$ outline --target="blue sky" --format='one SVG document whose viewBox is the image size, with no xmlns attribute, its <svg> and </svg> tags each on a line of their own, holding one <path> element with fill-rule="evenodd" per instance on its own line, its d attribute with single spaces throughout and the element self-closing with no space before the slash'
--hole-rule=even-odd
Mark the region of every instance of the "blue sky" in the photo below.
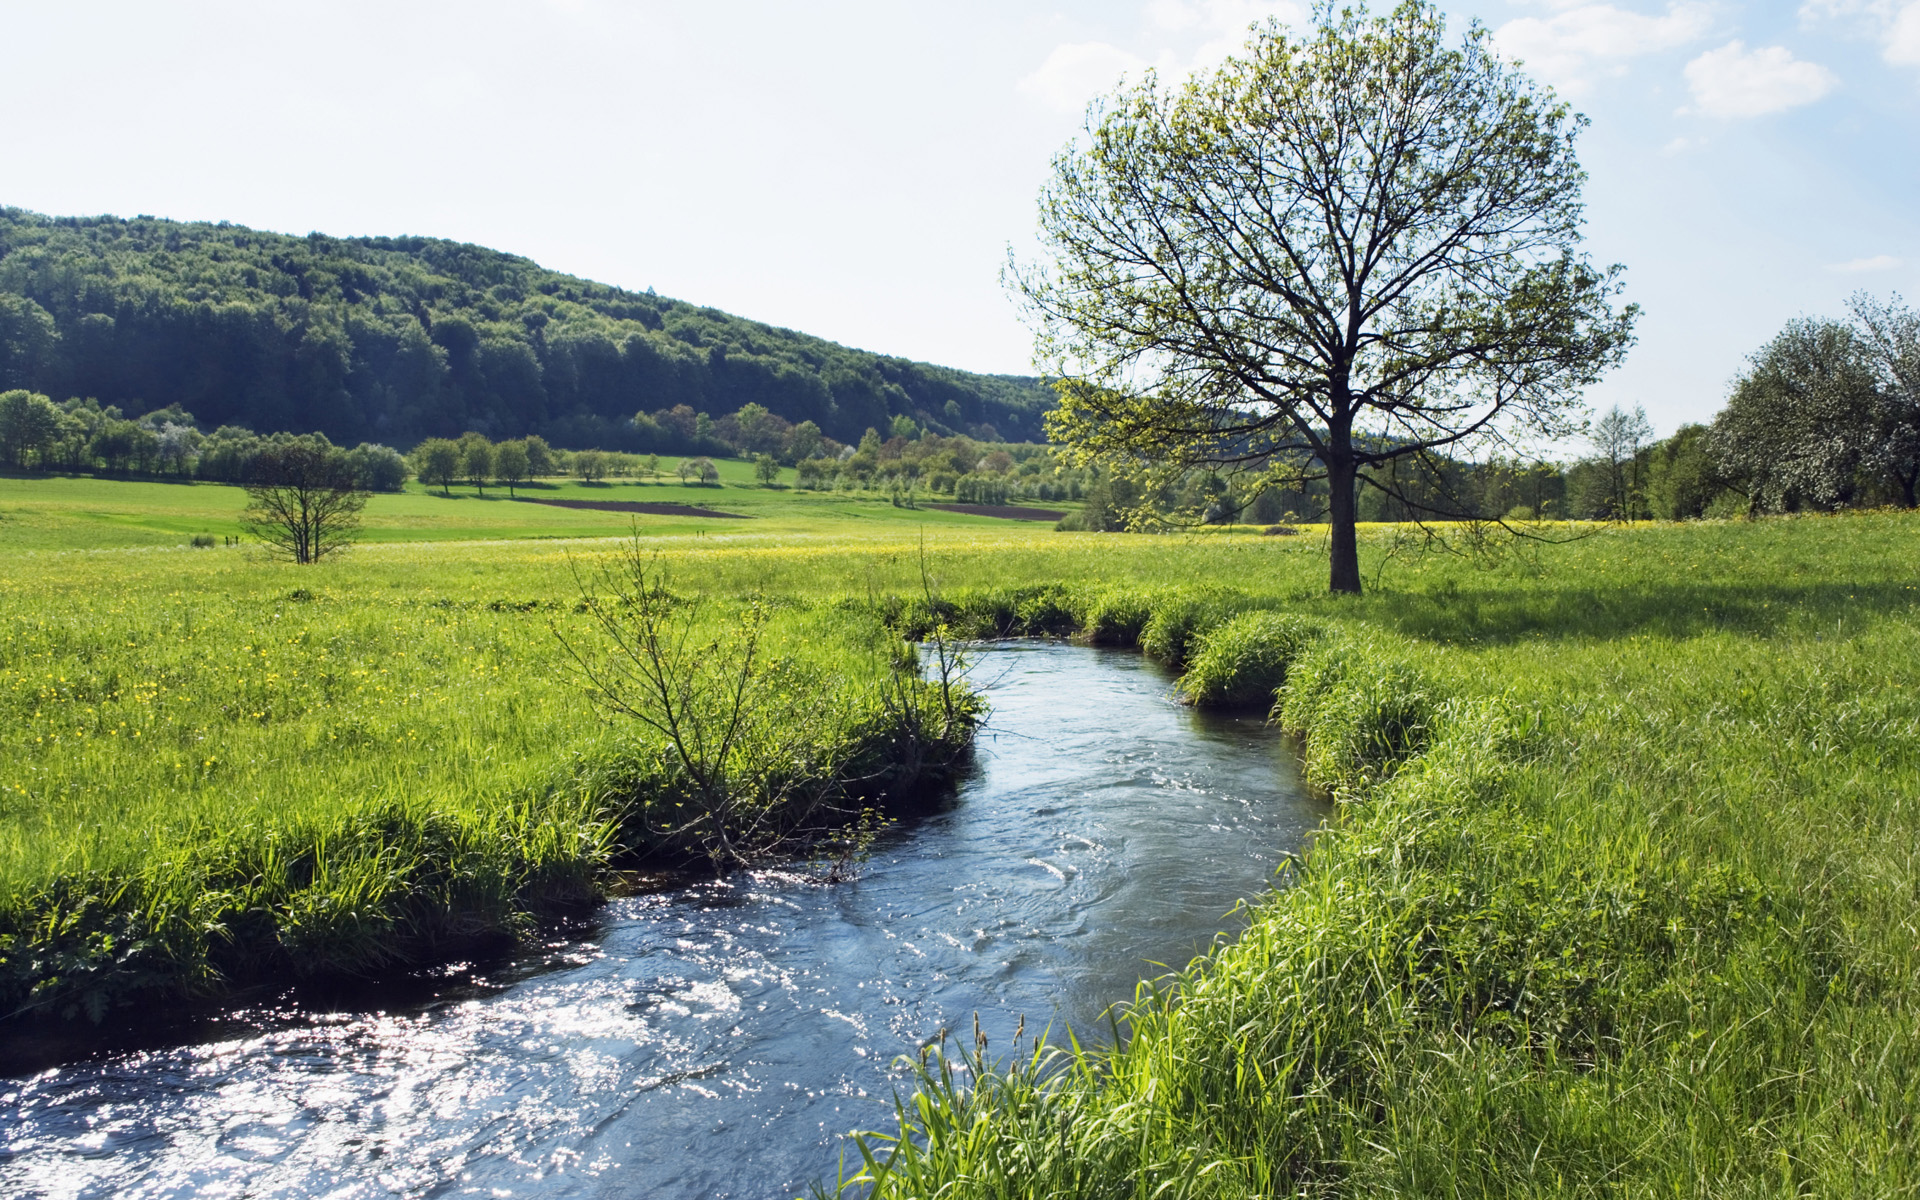
<svg viewBox="0 0 1920 1200">
<path fill-rule="evenodd" d="M 121 3 L 0 1 L 11 119 L 0 124 L 0 202 L 52 213 L 148 213 L 302 233 L 442 235 L 487 244 L 607 282 L 661 292 L 864 347 L 979 370 L 1026 371 L 1030 341 L 997 280 L 1007 250 L 1030 251 L 1035 195 L 1053 155 L 1077 130 L 1085 100 L 1147 64 L 1169 75 L 1218 62 L 1256 17 L 1300 18 L 1304 5 L 1255 0 L 930 4 L 851 0 L 693 5 L 592 0 Z M 1591 394 L 1596 405 L 1642 403 L 1660 430 L 1713 414 L 1744 357 L 1797 314 L 1836 313 L 1853 289 L 1919 295 L 1920 0 L 1810 0 L 1806 3 L 1487 0 L 1447 6 L 1458 22 L 1476 19 L 1593 120 L 1583 142 L 1593 257 L 1628 266 L 1629 296 L 1647 309 L 1630 362 Z"/>
</svg>

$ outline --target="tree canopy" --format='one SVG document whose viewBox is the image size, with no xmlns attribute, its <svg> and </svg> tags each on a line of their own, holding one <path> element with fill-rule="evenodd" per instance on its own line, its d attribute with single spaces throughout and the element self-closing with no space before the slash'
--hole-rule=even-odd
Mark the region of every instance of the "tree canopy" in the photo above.
<svg viewBox="0 0 1920 1200">
<path fill-rule="evenodd" d="M 1495 54 L 1486 29 L 1473 25 L 1457 49 L 1446 46 L 1444 18 L 1429 3 L 1408 2 L 1386 16 L 1324 11 L 1317 28 L 1298 40 L 1271 23 L 1217 71 L 1169 91 L 1151 77 L 1093 108 L 1086 140 L 1060 155 L 1040 203 L 1046 263 L 1009 272 L 1036 325 L 1039 360 L 1063 381 L 1050 431 L 1090 457 L 1324 477 L 1332 526 L 1330 582 L 1335 590 L 1360 590 L 1354 530 L 1357 485 L 1396 490 L 1396 461 L 1487 450 L 1525 432 L 1558 437 L 1575 429 L 1580 391 L 1625 352 L 1635 309 L 1614 310 L 1620 268 L 1595 269 L 1579 254 L 1582 174 L 1572 146 L 1583 121 Z"/>
<path fill-rule="evenodd" d="M 1853 323 L 1821 318 L 1798 318 L 1753 356 L 1713 426 L 1709 444 L 1725 478 L 1748 495 L 1750 512 L 1841 508 L 1875 492 L 1913 508 L 1920 460 L 1920 320 L 1896 298 L 1882 303 L 1862 294 L 1852 298 Z"/>
<path fill-rule="evenodd" d="M 45 216 L 0 208 L 0 389 L 85 397 L 138 414 L 174 405 L 214 425 L 246 426 L 262 433 L 319 431 L 340 444 L 369 439 L 400 445 L 477 430 L 497 439 L 539 433 L 558 445 L 689 452 L 696 447 L 641 444 L 661 432 L 631 421 L 634 414 L 686 407 L 689 415 L 733 413 L 751 404 L 793 425 L 810 420 L 826 435 L 848 443 L 902 415 L 942 433 L 1035 438 L 1053 395 L 1035 378 L 979 375 L 870 353 L 655 295 L 631 292 L 543 269 L 526 258 L 440 239 L 295 237 L 222 224 Z"/>
</svg>

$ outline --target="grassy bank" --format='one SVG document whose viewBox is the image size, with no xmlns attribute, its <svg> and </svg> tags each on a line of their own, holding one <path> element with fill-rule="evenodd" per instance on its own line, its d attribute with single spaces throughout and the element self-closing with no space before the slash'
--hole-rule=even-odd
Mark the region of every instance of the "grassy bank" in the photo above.
<svg viewBox="0 0 1920 1200">
<path fill-rule="evenodd" d="M 711 637 L 730 637 L 756 596 L 786 687 L 767 711 L 836 763 L 886 746 L 884 693 L 899 640 L 939 621 L 972 637 L 1051 633 L 1135 646 L 1181 665 L 1194 700 L 1269 706 L 1305 736 L 1313 777 L 1342 796 L 1342 816 L 1239 940 L 1138 1000 L 1122 1050 L 976 1077 L 934 1069 L 879 1195 L 1427 1193 L 1898 1194 L 1915 1183 L 1920 797 L 1920 588 L 1911 569 L 1920 522 L 1900 514 L 1614 529 L 1571 544 L 1476 560 L 1417 549 L 1389 528 L 1365 534 L 1366 598 L 1326 596 L 1324 544 L 1302 537 L 1065 535 L 1025 525 L 862 522 L 805 513 L 794 527 L 731 521 L 723 535 L 656 537 L 680 596 L 704 596 Z M 594 899 L 621 845 L 644 849 L 674 818 L 632 806 L 650 778 L 645 739 L 588 704 L 554 634 L 589 632 L 569 563 L 601 562 L 605 540 L 375 544 L 307 569 L 244 554 L 151 547 L 0 551 L 0 900 L 10 986 L 75 1009 L 332 965 L 370 974 L 476 936 L 510 936 L 543 912 Z"/>
<path fill-rule="evenodd" d="M 1451 574 L 1355 605 L 1288 598 L 1283 587 L 990 589 L 950 595 L 941 616 L 963 627 L 1081 633 L 1187 662 L 1183 687 L 1197 701 L 1272 703 L 1275 719 L 1302 735 L 1310 777 L 1340 796 L 1343 815 L 1238 938 L 1179 975 L 1143 988 L 1123 1017 L 1128 1036 L 1115 1052 L 1038 1051 L 987 1065 L 961 1048 L 931 1063 L 897 1137 L 867 1137 L 868 1169 L 853 1186 L 878 1196 L 1633 1195 L 1901 1195 L 1920 1185 L 1920 792 L 1920 594 L 1910 580 L 1911 517 L 1635 532 L 1572 548 L 1542 576 L 1478 588 Z"/>
<path fill-rule="evenodd" d="M 562 649 L 570 643 L 592 664 L 611 660 L 588 600 L 611 601 L 617 543 L 369 550 L 324 567 L 299 570 L 238 555 L 128 551 L 15 558 L 37 569 L 9 574 L 0 589 L 0 971 L 0 1014 L 47 1011 L 95 1015 L 138 998 L 210 994 L 253 980 L 393 970 L 467 951 L 477 939 L 515 938 L 540 917 L 597 900 L 620 867 L 732 860 L 798 843 L 942 770 L 969 738 L 973 716 L 901 673 L 898 642 L 871 619 L 814 602 L 741 600 L 741 589 L 702 597 L 697 562 L 685 580 L 669 575 L 685 643 L 717 663 L 733 663 L 749 625 L 759 641 L 748 709 L 731 714 L 714 694 L 731 681 L 687 672 L 706 692 L 689 696 L 682 715 L 696 740 L 727 720 L 741 735 L 692 764 L 666 749 L 659 733 L 610 713 Z"/>
</svg>

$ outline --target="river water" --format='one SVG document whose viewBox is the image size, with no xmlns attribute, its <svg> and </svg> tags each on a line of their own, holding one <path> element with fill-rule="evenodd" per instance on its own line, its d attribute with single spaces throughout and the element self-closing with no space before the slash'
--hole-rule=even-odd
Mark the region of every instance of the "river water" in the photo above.
<svg viewBox="0 0 1920 1200">
<path fill-rule="evenodd" d="M 286 1009 L 233 1016 L 215 1041 L 128 1051 L 0 1081 L 0 1193 L 10 1197 L 790 1197 L 833 1175 L 849 1129 L 892 1127 L 891 1098 L 911 1077 L 897 1060 L 946 1028 L 970 1044 L 975 1013 L 998 1054 L 1024 1016 L 1029 1035 L 1052 1022 L 1098 1038 L 1101 1012 L 1161 964 L 1182 965 L 1237 922 L 1229 910 L 1266 887 L 1278 862 L 1325 814 L 1299 784 L 1288 749 L 1257 719 L 1199 715 L 1170 701 L 1168 676 L 1135 654 L 1036 642 L 978 651 L 973 677 L 993 701 L 973 772 L 948 806 L 885 834 L 858 879 L 828 886 L 801 873 L 759 872 L 611 902 L 590 931 L 482 980 L 465 977 L 385 1011 Z"/>
</svg>

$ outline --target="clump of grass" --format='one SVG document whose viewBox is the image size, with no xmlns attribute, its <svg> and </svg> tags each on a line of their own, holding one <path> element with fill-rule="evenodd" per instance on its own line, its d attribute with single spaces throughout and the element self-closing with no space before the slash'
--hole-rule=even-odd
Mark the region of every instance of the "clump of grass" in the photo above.
<svg viewBox="0 0 1920 1200">
<path fill-rule="evenodd" d="M 1134 646 L 1139 643 L 1144 629 L 1152 614 L 1152 596 L 1139 588 L 1110 587 L 1089 591 L 1078 613 L 1078 632 L 1088 641 L 1097 645 Z"/>
<path fill-rule="evenodd" d="M 1150 616 L 1143 626 L 1139 640 L 1140 647 L 1148 656 L 1173 667 L 1182 667 L 1202 635 L 1224 621 L 1242 606 L 1245 601 L 1215 589 L 1199 590 L 1181 589 L 1156 597 Z"/>
<path fill-rule="evenodd" d="M 1289 667 L 1322 634 L 1321 624 L 1301 616 L 1256 610 L 1235 616 L 1200 636 L 1195 650 L 1178 685 L 1179 694 L 1192 704 L 1209 707 L 1273 707 L 1279 689 L 1285 684 Z"/>
</svg>

